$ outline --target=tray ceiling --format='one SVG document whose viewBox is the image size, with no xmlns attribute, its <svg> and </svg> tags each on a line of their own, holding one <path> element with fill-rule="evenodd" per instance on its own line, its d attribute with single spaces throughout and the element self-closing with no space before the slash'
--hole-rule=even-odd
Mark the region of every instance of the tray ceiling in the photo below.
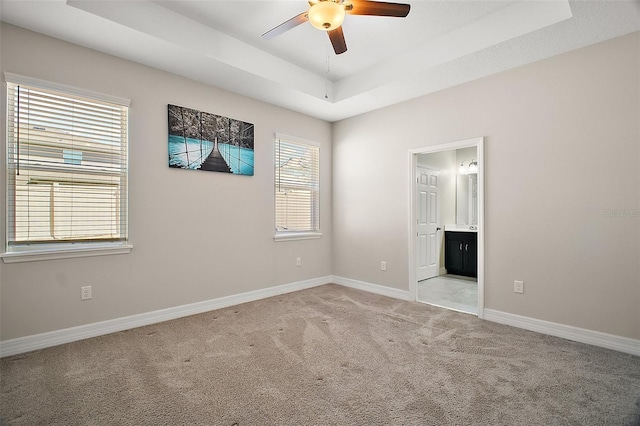
<svg viewBox="0 0 640 426">
<path fill-rule="evenodd" d="M 348 51 L 341 55 L 334 55 L 326 34 L 305 23 L 271 40 L 262 39 L 261 34 L 308 8 L 306 1 L 113 1 L 87 0 L 11 1 L 1 0 L 0 17 L 3 21 L 100 51 L 144 64 L 329 121 L 336 121 L 595 43 L 640 30 L 640 7 L 637 1 L 412 1 L 408 18 L 390 18 L 348 15 L 343 25 Z"/>
</svg>

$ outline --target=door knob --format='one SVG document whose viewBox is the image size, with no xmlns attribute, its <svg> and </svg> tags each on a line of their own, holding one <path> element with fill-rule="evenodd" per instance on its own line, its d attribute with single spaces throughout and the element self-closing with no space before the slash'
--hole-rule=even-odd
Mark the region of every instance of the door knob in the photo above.
<svg viewBox="0 0 640 426">
<path fill-rule="evenodd" d="M 440 231 L 441 229 L 442 228 L 438 227 L 437 226 L 436 231 Z"/>
</svg>

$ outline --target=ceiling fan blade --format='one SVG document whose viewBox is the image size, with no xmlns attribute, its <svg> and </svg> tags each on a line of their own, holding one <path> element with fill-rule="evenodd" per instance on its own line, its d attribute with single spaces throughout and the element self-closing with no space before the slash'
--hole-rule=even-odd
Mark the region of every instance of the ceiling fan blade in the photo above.
<svg viewBox="0 0 640 426">
<path fill-rule="evenodd" d="M 410 10 L 410 4 L 380 2 L 365 0 L 351 0 L 345 9 L 347 13 L 354 15 L 368 15 L 394 17 L 406 17 Z"/>
<path fill-rule="evenodd" d="M 306 11 L 286 21 L 272 29 L 263 34 L 262 37 L 266 39 L 271 39 L 299 25 L 303 23 L 308 21 L 308 12 Z"/>
<path fill-rule="evenodd" d="M 347 51 L 347 47 L 342 28 L 341 26 L 337 28 L 328 32 L 329 37 L 334 49 L 335 54 L 338 55 L 343 53 Z"/>
</svg>

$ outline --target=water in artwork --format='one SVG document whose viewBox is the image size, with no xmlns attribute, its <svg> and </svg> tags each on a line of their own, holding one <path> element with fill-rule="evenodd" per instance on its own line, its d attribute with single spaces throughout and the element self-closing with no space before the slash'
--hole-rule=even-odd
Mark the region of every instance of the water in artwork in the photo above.
<svg viewBox="0 0 640 426">
<path fill-rule="evenodd" d="M 182 137 L 181 136 L 169 135 L 169 165 L 172 167 L 177 167 L 185 169 L 199 169 L 201 165 L 209 155 L 214 147 L 214 143 L 209 141 Z"/>
<path fill-rule="evenodd" d="M 231 169 L 232 173 L 236 174 L 254 176 L 254 149 L 245 148 L 235 145 L 222 143 L 218 143 L 218 150 Z"/>
</svg>

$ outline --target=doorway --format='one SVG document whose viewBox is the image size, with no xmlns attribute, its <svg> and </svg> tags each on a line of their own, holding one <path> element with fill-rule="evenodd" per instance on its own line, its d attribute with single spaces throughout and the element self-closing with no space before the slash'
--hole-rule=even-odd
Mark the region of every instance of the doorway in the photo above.
<svg viewBox="0 0 640 426">
<path fill-rule="evenodd" d="M 484 138 L 470 139 L 409 150 L 410 183 L 409 270 L 409 289 L 415 300 L 459 311 L 475 314 L 482 319 L 484 315 Z"/>
</svg>

